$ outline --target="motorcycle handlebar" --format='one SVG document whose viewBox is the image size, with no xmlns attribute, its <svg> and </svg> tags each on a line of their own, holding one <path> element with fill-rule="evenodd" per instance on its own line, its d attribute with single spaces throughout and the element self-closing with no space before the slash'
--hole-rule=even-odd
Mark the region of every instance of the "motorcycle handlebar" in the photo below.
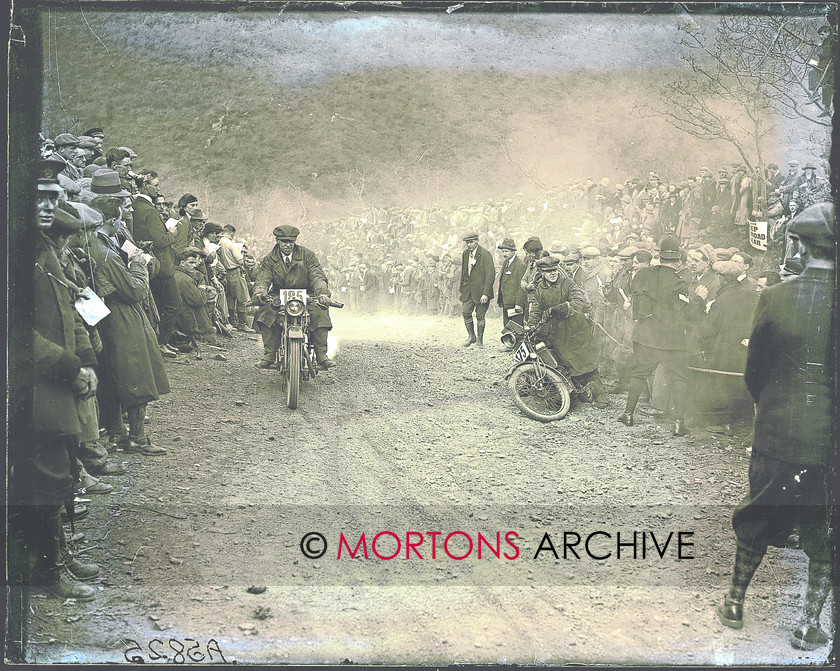
<svg viewBox="0 0 840 671">
<path fill-rule="evenodd" d="M 329 307 L 339 308 L 339 309 L 344 307 L 344 303 L 332 300 L 331 298 L 321 301 L 314 298 L 309 304 L 324 308 Z M 250 302 L 242 306 L 253 305 L 262 305 L 271 300 L 270 296 L 263 294 L 255 294 Z"/>
</svg>

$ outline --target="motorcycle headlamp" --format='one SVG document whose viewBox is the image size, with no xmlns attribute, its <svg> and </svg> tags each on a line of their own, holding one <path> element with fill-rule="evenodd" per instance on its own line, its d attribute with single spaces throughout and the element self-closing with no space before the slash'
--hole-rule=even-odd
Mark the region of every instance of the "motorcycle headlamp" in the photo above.
<svg viewBox="0 0 840 671">
<path fill-rule="evenodd" d="M 501 342 L 509 349 L 513 349 L 516 343 L 516 337 L 514 333 L 507 331 L 502 333 L 501 338 Z"/>
<path fill-rule="evenodd" d="M 292 299 L 287 302 L 285 307 L 287 315 L 294 317 L 297 317 L 302 315 L 305 309 L 304 303 L 300 300 Z"/>
</svg>

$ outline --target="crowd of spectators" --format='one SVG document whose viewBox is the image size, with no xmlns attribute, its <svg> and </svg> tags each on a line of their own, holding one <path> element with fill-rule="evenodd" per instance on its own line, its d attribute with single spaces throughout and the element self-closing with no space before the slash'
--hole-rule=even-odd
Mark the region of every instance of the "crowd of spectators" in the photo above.
<svg viewBox="0 0 840 671">
<path fill-rule="evenodd" d="M 738 231 L 739 247 L 756 252 L 749 244 L 749 220 L 765 220 L 765 248 L 755 253 L 759 259 L 757 270 L 777 271 L 793 253 L 786 245 L 785 224 L 795 212 L 829 197 L 828 179 L 817 176 L 815 163 L 790 160 L 786 174 L 771 162 L 765 173 L 766 207 L 760 211 L 752 179 L 742 163 L 714 171 L 702 166 L 696 174 L 676 183 L 666 183 L 653 171 L 645 179 L 635 178 L 612 184 L 608 178 L 578 180 L 531 199 L 520 193 L 504 200 L 449 207 L 371 209 L 357 216 L 313 225 L 323 244 L 314 246 L 327 270 L 331 286 L 351 310 L 392 311 L 404 314 L 457 315 L 461 236 L 466 230 L 479 233 L 479 245 L 494 252 L 505 238 L 513 238 L 519 246 L 533 234 L 541 238 L 551 252 L 563 251 L 592 266 L 617 265 L 620 251 L 630 246 L 656 253 L 658 241 L 667 235 L 676 235 L 684 247 L 708 244 L 719 249 L 718 240 L 733 238 L 726 232 Z"/>
</svg>

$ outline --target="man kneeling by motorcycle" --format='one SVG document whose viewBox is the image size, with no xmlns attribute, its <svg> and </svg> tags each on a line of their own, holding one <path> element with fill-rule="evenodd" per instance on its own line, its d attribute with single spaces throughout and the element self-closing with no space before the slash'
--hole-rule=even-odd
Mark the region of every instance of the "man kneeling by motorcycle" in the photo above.
<svg viewBox="0 0 840 671">
<path fill-rule="evenodd" d="M 569 372 L 578 387 L 588 386 L 592 393 L 594 405 L 599 408 L 607 408 L 608 398 L 603 388 L 597 368 L 598 354 L 595 340 L 588 321 L 584 315 L 591 305 L 583 289 L 567 276 L 560 273 L 560 259 L 552 256 L 540 258 L 536 263 L 541 275 L 536 281 L 534 291 L 529 293 L 529 312 L 526 328 L 534 329 L 548 313 L 547 319 L 537 332 L 551 345 L 562 364 Z"/>
<path fill-rule="evenodd" d="M 332 326 L 328 308 L 321 304 L 331 298 L 327 278 L 314 252 L 295 243 L 300 230 L 294 226 L 285 225 L 274 228 L 276 244 L 269 254 L 262 259 L 257 270 L 253 302 L 262 306 L 257 315 L 255 323 L 262 337 L 264 348 L 264 357 L 256 364 L 258 368 L 270 368 L 275 364 L 277 351 L 281 340 L 280 325 L 277 321 L 277 314 L 267 299 L 269 295 L 278 295 L 280 289 L 305 289 L 313 298 L 310 303 L 310 338 L 315 351 L 317 364 L 321 369 L 333 368 L 336 364 L 327 355 L 327 335 Z"/>
</svg>

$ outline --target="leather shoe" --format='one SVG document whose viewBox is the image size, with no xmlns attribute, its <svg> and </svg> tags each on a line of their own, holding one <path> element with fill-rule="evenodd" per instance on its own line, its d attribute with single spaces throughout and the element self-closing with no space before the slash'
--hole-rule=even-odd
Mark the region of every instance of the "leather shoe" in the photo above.
<svg viewBox="0 0 840 671">
<path fill-rule="evenodd" d="M 162 345 L 160 348 L 161 355 L 166 358 L 177 358 L 178 354 L 177 352 L 174 352 Z"/>
<path fill-rule="evenodd" d="M 464 342 L 462 346 L 465 347 L 469 347 L 474 344 L 476 343 L 476 338 L 472 337 L 468 337 L 466 341 Z"/>
<path fill-rule="evenodd" d="M 125 444 L 123 449 L 126 454 L 130 454 L 134 453 L 149 456 L 158 456 L 166 454 L 167 452 L 166 448 L 157 446 L 151 443 L 150 439 L 147 436 L 146 438 L 142 438 L 137 441 L 131 439 Z"/>
<path fill-rule="evenodd" d="M 75 580 L 87 582 L 98 578 L 100 571 L 99 567 L 95 564 L 81 562 L 68 554 L 64 558 L 64 566 Z"/>
<path fill-rule="evenodd" d="M 727 595 L 723 604 L 717 608 L 717 614 L 721 623 L 726 626 L 735 629 L 739 629 L 743 628 L 743 603 L 734 600 Z"/>
<path fill-rule="evenodd" d="M 89 508 L 82 504 L 75 504 L 74 509 L 74 520 L 78 520 L 83 518 L 87 516 L 90 512 Z M 69 517 L 67 517 L 66 511 L 62 508 L 61 514 L 63 521 L 69 521 Z"/>
<path fill-rule="evenodd" d="M 324 370 L 336 367 L 337 364 L 332 360 L 328 358 L 326 358 L 319 362 L 318 361 L 318 366 Z"/>
<path fill-rule="evenodd" d="M 791 634 L 790 643 L 795 648 L 801 650 L 813 651 L 825 645 L 829 642 L 829 637 L 821 628 L 810 626 L 803 624 L 795 629 Z"/>
<path fill-rule="evenodd" d="M 108 461 L 100 466 L 89 468 L 87 471 L 93 475 L 102 476 L 108 476 L 121 475 L 126 473 L 125 468 L 120 464 Z"/>
<path fill-rule="evenodd" d="M 256 333 L 256 330 L 245 325 L 240 325 L 237 327 L 239 331 L 245 333 L 251 334 L 252 333 Z"/>
<path fill-rule="evenodd" d="M 58 580 L 54 584 L 46 586 L 46 590 L 51 594 L 62 599 L 72 599 L 83 602 L 91 601 L 95 598 L 96 590 L 90 586 L 82 584 L 72 578 L 68 572 L 58 570 Z"/>
<path fill-rule="evenodd" d="M 630 427 L 634 426 L 634 420 L 633 415 L 625 412 L 618 417 L 618 421 L 625 425 Z"/>
<path fill-rule="evenodd" d="M 89 484 L 84 484 L 80 490 L 86 494 L 110 494 L 113 488 L 112 485 L 108 484 L 96 479 L 92 478 L 93 482 Z"/>
</svg>

